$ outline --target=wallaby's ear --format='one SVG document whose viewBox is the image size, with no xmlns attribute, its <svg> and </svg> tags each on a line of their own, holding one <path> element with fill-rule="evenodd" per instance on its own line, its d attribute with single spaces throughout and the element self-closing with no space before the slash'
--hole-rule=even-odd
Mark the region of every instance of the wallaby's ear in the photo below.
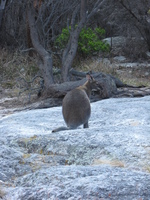
<svg viewBox="0 0 150 200">
<path fill-rule="evenodd" d="M 92 81 L 93 81 L 93 78 L 91 74 L 91 71 L 89 71 L 88 73 L 87 71 L 86 78 L 87 80 Z"/>
</svg>

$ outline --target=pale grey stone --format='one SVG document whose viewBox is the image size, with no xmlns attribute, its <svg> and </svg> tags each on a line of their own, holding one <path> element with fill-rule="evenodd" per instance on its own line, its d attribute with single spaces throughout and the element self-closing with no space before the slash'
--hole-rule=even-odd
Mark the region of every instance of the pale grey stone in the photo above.
<svg viewBox="0 0 150 200">
<path fill-rule="evenodd" d="M 114 59 L 115 60 L 119 62 L 125 61 L 127 59 L 123 56 L 115 56 Z"/>
<path fill-rule="evenodd" d="M 88 129 L 79 128 L 74 130 L 63 131 L 56 133 L 51 133 L 51 130 L 59 126 L 65 125 L 61 112 L 61 107 L 45 109 L 23 111 L 0 118 L 0 193 L 4 192 L 3 199 L 9 200 L 50 199 L 89 199 L 93 200 L 103 198 L 103 199 L 124 200 L 150 199 L 150 96 L 146 96 L 141 98 L 126 98 L 102 100 L 91 104 L 92 112 Z"/>
<path fill-rule="evenodd" d="M 110 45 L 110 47 L 112 43 L 112 47 L 115 48 L 124 46 L 126 43 L 126 37 L 120 36 L 115 36 L 117 37 L 107 38 L 103 39 L 103 41 L 104 41 Z"/>
</svg>

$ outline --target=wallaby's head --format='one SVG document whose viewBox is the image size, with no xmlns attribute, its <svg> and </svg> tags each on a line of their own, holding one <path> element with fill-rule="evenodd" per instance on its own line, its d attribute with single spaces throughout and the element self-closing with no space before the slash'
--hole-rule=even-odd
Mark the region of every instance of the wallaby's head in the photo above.
<svg viewBox="0 0 150 200">
<path fill-rule="evenodd" d="M 84 87 L 83 88 L 86 92 L 89 97 L 90 95 L 92 90 L 99 90 L 98 83 L 93 77 L 89 71 L 86 75 L 86 79 L 87 79 L 86 83 L 82 86 L 80 87 Z"/>
</svg>

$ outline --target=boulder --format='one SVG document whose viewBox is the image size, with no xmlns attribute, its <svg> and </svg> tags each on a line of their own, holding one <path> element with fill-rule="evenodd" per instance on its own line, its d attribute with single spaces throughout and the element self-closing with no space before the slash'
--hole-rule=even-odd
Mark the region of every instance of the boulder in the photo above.
<svg viewBox="0 0 150 200">
<path fill-rule="evenodd" d="M 59 126 L 65 125 L 61 112 L 61 107 L 56 107 L 45 109 L 27 110 L 8 115 L 0 119 L 0 197 L 6 200 L 25 200 L 34 199 L 38 200 L 55 199 L 89 199 L 93 200 L 104 199 L 120 200 L 125 199 L 131 200 L 144 199 L 150 199 L 150 111 L 149 104 L 150 100 L 150 96 L 146 96 L 141 98 L 112 98 L 99 101 L 91 104 L 92 112 L 88 129 L 79 128 L 74 130 L 63 131 L 56 133 L 52 133 L 51 130 Z"/>
<path fill-rule="evenodd" d="M 126 37 L 122 36 L 115 36 L 117 37 L 112 37 L 103 39 L 103 41 L 110 45 L 111 47 L 111 53 L 113 53 L 113 55 L 120 55 L 120 52 L 122 52 L 122 50 L 126 44 L 126 39 L 127 41 Z"/>
</svg>

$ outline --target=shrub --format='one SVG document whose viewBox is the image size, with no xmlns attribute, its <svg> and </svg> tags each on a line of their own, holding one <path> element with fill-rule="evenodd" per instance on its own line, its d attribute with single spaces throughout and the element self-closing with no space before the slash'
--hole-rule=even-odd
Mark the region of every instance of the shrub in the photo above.
<svg viewBox="0 0 150 200">
<path fill-rule="evenodd" d="M 68 31 L 68 28 L 64 28 L 62 29 L 62 33 L 56 38 L 55 42 L 55 46 L 57 46 L 61 49 L 63 49 L 66 45 L 68 41 L 70 33 L 69 34 L 69 30 L 72 28 L 70 26 Z"/>
<path fill-rule="evenodd" d="M 99 27 L 100 28 L 96 28 L 93 30 L 90 28 L 84 28 L 81 30 L 78 42 L 78 53 L 80 53 L 85 56 L 89 55 L 90 54 L 94 54 L 92 53 L 100 51 L 104 52 L 108 52 L 109 50 L 109 45 L 102 41 L 105 35 L 105 30 Z M 71 28 L 70 26 L 69 29 L 67 28 L 62 29 L 62 33 L 58 36 L 55 42 L 55 46 L 57 46 L 61 49 L 63 49 L 66 45 L 68 41 L 69 37 L 69 31 Z"/>
</svg>

